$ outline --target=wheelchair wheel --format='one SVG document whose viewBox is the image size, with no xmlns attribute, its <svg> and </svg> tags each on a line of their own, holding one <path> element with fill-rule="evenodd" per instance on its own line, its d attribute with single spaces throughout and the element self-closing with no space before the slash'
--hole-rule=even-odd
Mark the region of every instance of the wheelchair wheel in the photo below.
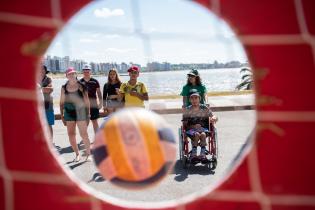
<svg viewBox="0 0 315 210">
<path fill-rule="evenodd" d="M 179 150 L 179 157 L 182 162 L 183 158 L 183 142 L 182 129 L 180 128 L 178 129 L 179 137 L 179 148 L 178 146 Z"/>
<path fill-rule="evenodd" d="M 219 158 L 219 154 L 218 151 L 219 153 L 218 146 L 218 140 L 217 131 L 215 127 L 214 129 L 214 140 L 213 138 L 214 144 L 214 148 L 215 146 L 214 151 L 215 152 L 214 156 L 217 162 L 218 156 Z"/>
<path fill-rule="evenodd" d="M 209 165 L 210 166 L 208 166 L 211 171 L 215 170 L 217 166 L 217 158 L 214 158 L 210 160 Z"/>
</svg>

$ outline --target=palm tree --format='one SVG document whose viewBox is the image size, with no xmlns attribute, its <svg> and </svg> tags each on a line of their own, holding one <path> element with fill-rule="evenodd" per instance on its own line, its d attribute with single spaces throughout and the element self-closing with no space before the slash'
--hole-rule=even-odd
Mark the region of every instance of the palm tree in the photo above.
<svg viewBox="0 0 315 210">
<path fill-rule="evenodd" d="M 251 90 L 253 86 L 253 75 L 251 69 L 247 68 L 242 68 L 240 71 L 241 75 L 243 72 L 242 78 L 242 82 L 236 86 L 236 89 L 239 90 Z"/>
</svg>

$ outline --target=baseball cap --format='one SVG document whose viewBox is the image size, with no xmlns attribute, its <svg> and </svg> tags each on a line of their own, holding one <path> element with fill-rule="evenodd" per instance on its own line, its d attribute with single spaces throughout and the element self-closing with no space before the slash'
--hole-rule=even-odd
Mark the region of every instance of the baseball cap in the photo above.
<svg viewBox="0 0 315 210">
<path fill-rule="evenodd" d="M 192 96 L 199 96 L 200 98 L 200 95 L 197 89 L 191 89 L 189 92 L 190 96 L 189 94 L 190 98 Z"/>
<path fill-rule="evenodd" d="M 82 69 L 83 70 L 91 70 L 91 66 L 87 64 L 85 64 Z"/>
<path fill-rule="evenodd" d="M 128 70 L 128 72 L 136 71 L 139 72 L 140 70 L 138 66 L 131 66 Z"/>
<path fill-rule="evenodd" d="M 193 69 L 186 75 L 188 75 L 197 76 L 195 77 L 199 76 L 199 72 L 195 69 Z"/>
<path fill-rule="evenodd" d="M 66 73 L 65 71 L 66 75 L 70 74 L 71 73 L 76 73 L 76 71 L 73 67 L 69 67 L 66 71 Z"/>
</svg>

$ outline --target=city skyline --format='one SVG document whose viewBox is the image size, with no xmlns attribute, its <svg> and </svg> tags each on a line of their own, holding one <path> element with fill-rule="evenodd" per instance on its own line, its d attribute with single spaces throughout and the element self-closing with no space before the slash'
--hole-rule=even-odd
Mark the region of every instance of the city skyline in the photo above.
<svg viewBox="0 0 315 210">
<path fill-rule="evenodd" d="M 227 68 L 236 68 L 246 66 L 249 64 L 246 62 L 235 61 L 221 62 L 215 60 L 213 63 L 181 63 L 159 62 L 150 62 L 145 65 L 134 63 L 130 63 L 124 62 L 120 63 L 110 62 L 88 62 L 82 59 L 71 58 L 70 56 L 61 57 L 57 56 L 48 55 L 44 58 L 43 62 L 48 68 L 52 72 L 64 72 L 67 68 L 72 67 L 80 71 L 85 64 L 89 64 L 94 72 L 108 72 L 112 68 L 116 68 L 120 72 L 126 72 L 129 67 L 133 65 L 140 67 L 144 71 L 162 71 L 179 70 L 195 68 L 200 69 Z"/>
<path fill-rule="evenodd" d="M 96 1 L 91 3 L 72 18 L 64 28 L 56 37 L 45 54 L 56 55 L 63 57 L 67 55 L 88 61 L 99 62 L 107 61 L 119 63 L 126 62 L 126 63 L 133 62 L 143 65 L 149 62 L 163 62 L 180 63 L 184 62 L 199 63 L 214 62 L 214 60 L 225 62 L 232 60 L 238 60 L 244 63 L 247 59 L 245 53 L 241 44 L 231 29 L 226 23 L 204 8 L 197 4 L 189 1 L 175 0 L 154 1 L 152 0 L 126 1 L 120 0 L 110 0 L 106 1 Z M 139 2 L 138 6 L 133 2 Z"/>
</svg>

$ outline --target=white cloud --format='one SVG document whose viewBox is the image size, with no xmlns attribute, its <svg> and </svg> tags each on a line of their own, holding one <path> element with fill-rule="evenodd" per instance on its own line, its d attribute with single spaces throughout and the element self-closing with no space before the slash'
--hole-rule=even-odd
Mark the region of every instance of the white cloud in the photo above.
<svg viewBox="0 0 315 210">
<path fill-rule="evenodd" d="M 94 14 L 96 17 L 105 18 L 116 16 L 123 16 L 125 14 L 124 11 L 125 10 L 119 9 L 115 9 L 111 10 L 107 8 L 102 8 L 100 9 L 96 9 L 94 12 Z"/>
<path fill-rule="evenodd" d="M 101 37 L 102 34 L 100 33 L 95 33 L 93 34 L 89 33 L 88 35 L 94 38 L 98 38 Z"/>
<path fill-rule="evenodd" d="M 84 43 L 90 43 L 96 42 L 100 41 L 96 39 L 85 38 L 81 38 L 80 37 L 79 42 Z"/>
<path fill-rule="evenodd" d="M 129 48 L 125 49 L 112 48 L 108 48 L 104 51 L 116 53 L 127 53 L 135 51 L 135 49 L 130 49 L 132 48 L 127 49 Z"/>
<path fill-rule="evenodd" d="M 144 32 L 147 33 L 153 33 L 158 31 L 157 28 L 153 27 L 151 27 L 147 29 L 146 28 Z"/>
<path fill-rule="evenodd" d="M 55 44 L 55 46 L 61 46 L 62 45 L 61 41 L 57 41 Z"/>
<path fill-rule="evenodd" d="M 116 34 L 110 34 L 106 35 L 103 37 L 107 38 L 111 39 L 120 37 L 120 35 Z"/>
</svg>

